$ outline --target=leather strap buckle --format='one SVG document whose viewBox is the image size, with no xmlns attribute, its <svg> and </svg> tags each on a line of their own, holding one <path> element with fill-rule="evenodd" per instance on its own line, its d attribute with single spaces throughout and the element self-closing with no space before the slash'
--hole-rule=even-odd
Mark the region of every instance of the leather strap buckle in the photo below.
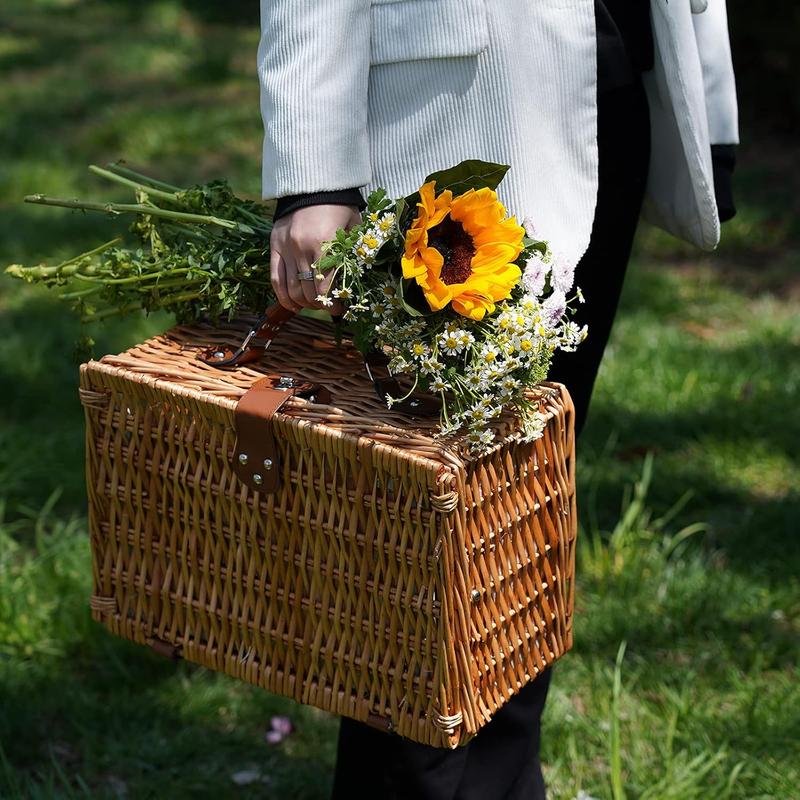
<svg viewBox="0 0 800 800">
<path fill-rule="evenodd" d="M 267 376 L 256 381 L 241 397 L 234 412 L 234 418 L 237 437 L 233 455 L 233 469 L 238 478 L 251 489 L 264 493 L 274 493 L 280 485 L 281 455 L 274 433 L 272 417 L 291 397 L 300 397 L 316 403 L 330 403 L 330 393 L 321 385 L 300 381 L 288 376 Z"/>
</svg>

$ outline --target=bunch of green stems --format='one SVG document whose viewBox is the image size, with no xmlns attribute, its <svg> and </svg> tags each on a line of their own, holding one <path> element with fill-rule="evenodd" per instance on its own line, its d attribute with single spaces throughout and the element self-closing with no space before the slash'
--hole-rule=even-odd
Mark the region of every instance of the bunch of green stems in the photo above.
<svg viewBox="0 0 800 800">
<path fill-rule="evenodd" d="M 92 173 L 134 191 L 136 203 L 98 202 L 33 194 L 24 199 L 30 203 L 104 213 L 113 216 L 134 215 L 130 229 L 139 242 L 128 247 L 120 236 L 57 264 L 10 265 L 5 272 L 26 281 L 56 288 L 61 298 L 72 305 L 86 322 L 139 310 L 165 310 L 175 313 L 179 320 L 230 317 L 243 310 L 261 310 L 273 299 L 269 281 L 269 239 L 272 223 L 267 206 L 235 196 L 224 181 L 213 181 L 183 190 L 114 163 L 102 168 L 94 165 L 89 168 Z"/>
</svg>

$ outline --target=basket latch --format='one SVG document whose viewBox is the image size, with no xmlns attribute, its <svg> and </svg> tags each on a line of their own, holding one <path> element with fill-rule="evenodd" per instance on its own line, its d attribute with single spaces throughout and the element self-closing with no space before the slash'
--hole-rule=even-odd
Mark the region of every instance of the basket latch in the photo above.
<svg viewBox="0 0 800 800">
<path fill-rule="evenodd" d="M 234 450 L 233 469 L 238 478 L 253 490 L 265 493 L 274 493 L 279 486 L 280 464 L 280 453 L 276 443 L 271 419 L 286 401 L 295 396 L 326 404 L 331 400 L 328 391 L 316 384 L 298 381 L 288 376 L 267 376 L 255 382 L 238 401 L 234 414 L 237 438 Z"/>
</svg>

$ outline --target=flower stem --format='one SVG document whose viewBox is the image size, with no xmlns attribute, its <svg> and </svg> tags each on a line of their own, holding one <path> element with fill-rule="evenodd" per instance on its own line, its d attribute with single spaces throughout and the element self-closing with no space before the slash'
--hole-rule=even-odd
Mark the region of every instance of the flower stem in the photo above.
<svg viewBox="0 0 800 800">
<path fill-rule="evenodd" d="M 174 203 L 179 202 L 176 194 L 167 192 L 145 184 L 141 183 L 94 165 L 90 165 L 89 170 L 93 173 L 110 181 L 126 186 L 135 190 L 140 190 L 145 192 L 148 196 L 162 199 Z"/>
<path fill-rule="evenodd" d="M 30 203 L 69 208 L 105 212 L 111 214 L 131 213 L 161 217 L 180 222 L 215 225 L 242 233 L 253 234 L 254 230 L 249 226 L 229 220 L 207 215 L 203 215 L 174 211 L 137 204 L 101 203 L 72 199 L 54 198 L 39 194 L 25 196 L 24 201 Z"/>
<path fill-rule="evenodd" d="M 121 176 L 131 178 L 133 181 L 157 188 L 169 193 L 176 193 L 184 191 L 184 189 L 163 182 L 122 166 L 116 162 L 112 162 L 106 165 L 107 170 Z"/>
</svg>

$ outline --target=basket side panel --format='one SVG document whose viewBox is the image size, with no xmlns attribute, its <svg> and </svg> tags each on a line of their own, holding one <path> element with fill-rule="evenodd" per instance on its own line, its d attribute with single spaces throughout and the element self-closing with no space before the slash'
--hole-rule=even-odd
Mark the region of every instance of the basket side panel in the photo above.
<svg viewBox="0 0 800 800">
<path fill-rule="evenodd" d="M 510 697 L 572 647 L 572 632 L 575 534 L 577 523 L 575 503 L 573 405 L 564 387 L 548 399 L 546 411 L 551 415 L 543 436 L 532 443 L 509 440 L 504 447 L 470 464 L 464 493 L 467 518 L 467 546 L 470 569 L 470 644 L 478 725 L 484 724 Z"/>
</svg>

